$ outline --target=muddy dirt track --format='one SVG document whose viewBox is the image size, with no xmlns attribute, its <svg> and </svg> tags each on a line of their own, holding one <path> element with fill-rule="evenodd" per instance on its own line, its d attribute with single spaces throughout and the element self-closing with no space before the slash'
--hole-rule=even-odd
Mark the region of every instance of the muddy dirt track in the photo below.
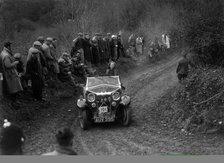
<svg viewBox="0 0 224 163">
<path fill-rule="evenodd" d="M 175 72 L 179 57 L 175 55 L 167 60 L 155 65 L 137 69 L 131 73 L 121 77 L 127 92 L 132 97 L 132 102 L 131 106 L 132 112 L 132 124 L 128 127 L 123 127 L 118 124 L 113 123 L 107 124 L 95 124 L 86 131 L 81 130 L 78 124 L 78 113 L 75 104 L 77 99 L 67 99 L 61 100 L 60 104 L 56 103 L 52 107 L 42 111 L 40 115 L 27 126 L 25 131 L 27 136 L 27 140 L 25 148 L 25 154 L 30 155 L 38 155 L 53 150 L 54 136 L 56 129 L 66 126 L 71 127 L 75 134 L 74 143 L 74 149 L 81 155 L 149 155 L 174 154 L 178 153 L 183 154 L 211 154 L 216 155 L 224 153 L 224 137 L 220 135 L 187 135 L 158 122 L 153 115 L 154 110 L 149 108 L 150 104 L 159 98 L 168 89 L 178 83 Z"/>
</svg>

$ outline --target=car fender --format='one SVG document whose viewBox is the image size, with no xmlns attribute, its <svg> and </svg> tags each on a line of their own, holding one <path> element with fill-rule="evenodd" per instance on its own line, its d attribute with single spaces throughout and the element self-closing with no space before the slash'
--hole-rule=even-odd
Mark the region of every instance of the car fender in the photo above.
<svg viewBox="0 0 224 163">
<path fill-rule="evenodd" d="M 128 106 L 130 104 L 131 100 L 129 96 L 125 95 L 121 97 L 121 104 L 125 106 Z"/>
<path fill-rule="evenodd" d="M 87 106 L 86 101 L 85 99 L 79 99 L 78 98 L 77 103 L 78 108 L 82 109 L 86 107 Z"/>
</svg>

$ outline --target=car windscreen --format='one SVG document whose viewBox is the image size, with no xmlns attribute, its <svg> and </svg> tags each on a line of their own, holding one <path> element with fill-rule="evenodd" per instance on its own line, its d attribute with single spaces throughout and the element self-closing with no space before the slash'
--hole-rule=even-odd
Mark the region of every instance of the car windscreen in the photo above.
<svg viewBox="0 0 224 163">
<path fill-rule="evenodd" d="M 87 90 L 96 94 L 99 93 L 111 93 L 115 91 L 121 89 L 119 87 L 113 86 L 103 85 L 99 85 L 101 86 L 92 87 Z"/>
<path fill-rule="evenodd" d="M 111 85 L 119 87 L 120 85 L 120 81 L 118 76 L 107 76 L 105 77 L 88 77 L 87 80 L 87 85 L 85 86 L 90 87 L 94 87 L 100 85 Z"/>
</svg>

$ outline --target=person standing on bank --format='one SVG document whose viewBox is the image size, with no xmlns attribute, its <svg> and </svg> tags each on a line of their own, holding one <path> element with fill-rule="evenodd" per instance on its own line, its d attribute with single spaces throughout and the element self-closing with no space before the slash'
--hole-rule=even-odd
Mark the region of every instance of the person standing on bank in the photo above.
<svg viewBox="0 0 224 163">
<path fill-rule="evenodd" d="M 33 97 L 38 100 L 43 101 L 43 96 L 42 94 L 44 85 L 43 76 L 43 71 L 41 63 L 41 56 L 40 58 L 41 53 L 36 47 L 36 46 L 40 46 L 41 48 L 41 43 L 39 41 L 35 41 L 33 47 L 29 49 L 29 56 L 30 56 L 27 62 L 26 72 L 31 79 L 32 88 L 33 92 Z"/>
<path fill-rule="evenodd" d="M 92 67 L 91 62 L 92 64 L 93 58 L 91 50 L 91 45 L 92 47 L 90 40 L 90 35 L 88 34 L 86 34 L 84 39 L 83 42 L 83 46 L 84 54 L 85 62 L 88 67 Z"/>
<path fill-rule="evenodd" d="M 177 74 L 177 76 L 180 82 L 184 80 L 186 78 L 187 78 L 189 71 L 189 66 L 190 66 L 189 62 L 187 58 L 187 54 L 184 54 L 182 59 L 179 61 L 176 72 Z"/>
<path fill-rule="evenodd" d="M 117 35 L 112 35 L 112 38 L 110 43 L 111 55 L 111 59 L 116 62 L 118 59 L 118 52 L 117 48 L 118 50 L 117 39 Z"/>
<path fill-rule="evenodd" d="M 44 56 L 46 59 L 46 65 L 48 69 L 48 77 L 51 78 L 52 78 L 52 72 L 53 74 L 52 66 L 53 68 L 54 59 L 51 54 L 50 45 L 52 44 L 53 40 L 52 38 L 48 37 L 45 42 L 42 46 L 43 51 L 44 55 Z"/>
<path fill-rule="evenodd" d="M 13 56 L 11 49 L 11 42 L 5 42 L 4 44 L 4 48 L 1 54 L 1 58 L 3 74 L 3 82 L 6 89 L 5 93 L 8 94 L 9 94 L 10 98 L 12 98 L 12 100 L 15 100 L 17 94 L 21 91 L 23 91 L 23 90 L 18 73 L 16 69 L 16 66 L 20 63 L 17 61 L 15 61 L 15 59 Z"/>
<path fill-rule="evenodd" d="M 107 58 L 107 62 L 109 62 L 109 60 L 111 57 L 111 49 L 110 45 L 111 39 L 111 33 L 107 33 L 107 37 L 105 38 L 106 44 L 106 50 L 107 56 L 106 54 Z"/>
<path fill-rule="evenodd" d="M 92 43 L 91 50 L 93 58 L 93 62 L 92 63 L 94 67 L 98 67 L 99 63 L 99 54 L 100 56 L 99 51 L 97 37 L 93 37 L 91 41 Z"/>
<path fill-rule="evenodd" d="M 54 38 L 53 37 L 52 42 L 50 46 L 50 49 L 51 55 L 53 58 L 54 59 L 52 63 L 52 68 L 53 74 L 52 72 L 54 79 L 55 80 L 56 80 L 58 76 L 59 72 L 59 66 L 57 60 L 57 48 L 56 50 L 57 46 L 57 40 L 58 39 Z"/>
</svg>

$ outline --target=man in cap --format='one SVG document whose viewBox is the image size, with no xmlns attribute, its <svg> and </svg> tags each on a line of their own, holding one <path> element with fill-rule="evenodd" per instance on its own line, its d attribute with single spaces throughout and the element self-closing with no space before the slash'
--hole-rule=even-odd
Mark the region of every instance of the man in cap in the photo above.
<svg viewBox="0 0 224 163">
<path fill-rule="evenodd" d="M 33 45 L 34 46 L 30 48 L 28 53 L 27 64 L 26 71 L 27 75 L 31 78 L 31 81 L 33 93 L 33 97 L 38 100 L 42 101 L 43 100 L 43 96 L 42 94 L 44 85 L 43 76 L 43 67 L 41 63 L 41 51 L 37 49 L 39 48 L 37 47 L 41 47 L 41 43 L 39 41 L 35 41 Z"/>
<path fill-rule="evenodd" d="M 44 50 L 43 52 L 42 46 L 44 43 L 44 37 L 43 36 L 40 36 L 37 38 L 37 42 L 38 40 L 41 44 L 41 47 L 37 49 L 40 50 L 42 52 L 41 55 L 41 56 L 45 63 L 44 62 L 45 65 L 43 66 L 46 66 L 46 59 L 44 55 Z"/>
<path fill-rule="evenodd" d="M 93 60 L 93 58 L 91 50 L 91 45 L 92 47 L 90 40 L 90 35 L 89 34 L 85 34 L 85 39 L 84 37 L 83 44 L 84 54 L 85 62 L 88 67 L 89 67 L 93 66 L 91 64 Z"/>
<path fill-rule="evenodd" d="M 0 136 L 0 147 L 1 155 L 23 155 L 23 152 L 22 147 L 24 143 L 25 139 L 24 133 L 23 132 L 21 128 L 15 124 L 12 123 L 7 120 L 4 120 L 4 123 L 2 129 L 1 127 Z"/>
<path fill-rule="evenodd" d="M 121 32 L 119 32 L 117 40 L 118 48 L 118 60 L 120 57 L 121 56 L 125 57 L 124 46 L 123 45 L 123 41 L 121 36 Z"/>
<path fill-rule="evenodd" d="M 15 59 L 13 56 L 11 48 L 11 42 L 5 42 L 4 44 L 4 48 L 1 54 L 1 60 L 2 66 L 1 64 L 3 75 L 3 84 L 5 88 L 4 93 L 5 93 L 9 94 L 12 99 L 15 100 L 16 95 L 21 91 L 23 91 L 23 90 L 18 73 L 16 69 L 16 66 L 20 63 L 17 61 L 15 61 Z"/>
<path fill-rule="evenodd" d="M 93 56 L 93 61 L 92 62 L 95 67 L 97 67 L 99 63 L 99 54 L 98 41 L 96 36 L 94 36 L 91 41 L 92 45 L 91 47 L 91 51 Z"/>
<path fill-rule="evenodd" d="M 51 55 L 53 58 L 54 59 L 52 63 L 52 68 L 54 80 L 56 80 L 59 73 L 59 66 L 57 60 L 57 39 L 55 38 L 54 37 L 50 46 L 50 49 Z"/>
<path fill-rule="evenodd" d="M 116 62 L 118 58 L 118 53 L 117 55 L 118 51 L 117 36 L 118 35 L 112 35 L 112 39 L 110 43 L 111 53 L 111 60 Z"/>
<path fill-rule="evenodd" d="M 105 59 L 105 45 L 102 37 L 102 33 L 99 33 L 98 36 L 98 40 L 99 54 L 99 59 L 101 64 L 103 64 Z"/>
<path fill-rule="evenodd" d="M 42 46 L 42 50 L 43 48 L 44 55 L 46 59 L 47 64 L 49 67 L 52 63 L 52 62 L 54 59 L 51 54 L 50 47 L 51 43 L 52 45 L 53 39 L 49 37 L 45 40 L 45 41 L 43 45 Z"/>
<path fill-rule="evenodd" d="M 111 33 L 107 33 L 107 35 L 105 39 L 106 43 L 106 47 L 107 59 L 108 63 L 109 61 L 109 60 L 111 57 L 111 49 L 110 45 L 111 39 Z"/>
<path fill-rule="evenodd" d="M 52 79 L 53 77 L 54 71 L 53 66 L 54 68 L 54 57 L 52 56 L 50 47 L 53 41 L 53 38 L 49 37 L 45 40 L 45 41 L 43 45 L 42 46 L 44 56 L 46 59 L 46 65 L 48 72 L 49 73 L 45 76 L 49 79 Z"/>
<path fill-rule="evenodd" d="M 53 152 L 42 154 L 46 156 L 48 155 L 49 157 L 49 155 L 53 156 L 64 155 L 77 155 L 77 153 L 73 150 L 72 146 L 73 148 L 73 141 L 74 135 L 71 130 L 72 129 L 67 128 L 63 128 L 59 130 L 58 130 L 57 134 L 55 136 L 57 145 L 56 146 L 54 151 Z"/>
</svg>

